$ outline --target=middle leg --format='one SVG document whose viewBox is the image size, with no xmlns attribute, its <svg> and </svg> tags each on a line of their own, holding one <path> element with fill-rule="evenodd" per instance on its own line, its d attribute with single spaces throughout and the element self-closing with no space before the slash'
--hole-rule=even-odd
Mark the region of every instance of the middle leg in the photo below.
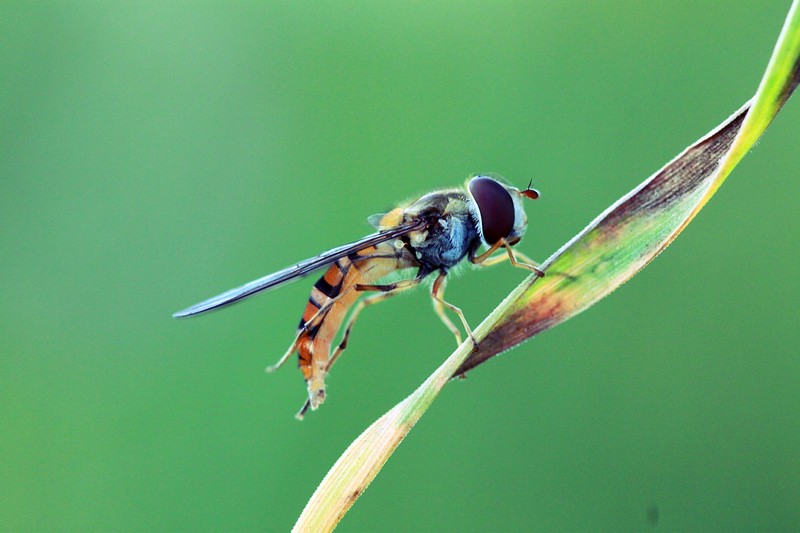
<svg viewBox="0 0 800 533">
<path fill-rule="evenodd" d="M 442 321 L 454 334 L 459 346 L 461 343 L 461 338 L 458 330 L 446 315 L 443 308 L 446 307 L 457 314 L 461 321 L 467 335 L 472 340 L 473 346 L 477 348 L 478 344 L 466 319 L 461 309 L 443 299 L 444 285 L 446 277 L 446 273 L 441 271 L 434 282 L 431 293 L 434 304 L 434 308 Z"/>
</svg>

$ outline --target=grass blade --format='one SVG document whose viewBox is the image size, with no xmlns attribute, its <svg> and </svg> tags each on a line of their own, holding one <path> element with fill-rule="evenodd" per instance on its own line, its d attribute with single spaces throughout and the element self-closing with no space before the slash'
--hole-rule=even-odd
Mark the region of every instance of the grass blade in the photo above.
<svg viewBox="0 0 800 533">
<path fill-rule="evenodd" d="M 714 130 L 685 150 L 664 167 L 614 204 L 547 260 L 543 266 L 548 275 L 540 280 L 530 277 L 521 284 L 488 316 L 474 332 L 480 344 L 474 351 L 468 342 L 457 349 L 418 389 L 375 422 L 352 443 L 328 473 L 312 496 L 294 527 L 295 531 L 331 531 L 380 470 L 389 457 L 430 405 L 449 379 L 585 310 L 624 283 L 656 257 L 685 228 L 764 131 L 800 82 L 800 16 L 797 0 L 792 6 L 767 69 L 755 97 Z"/>
</svg>

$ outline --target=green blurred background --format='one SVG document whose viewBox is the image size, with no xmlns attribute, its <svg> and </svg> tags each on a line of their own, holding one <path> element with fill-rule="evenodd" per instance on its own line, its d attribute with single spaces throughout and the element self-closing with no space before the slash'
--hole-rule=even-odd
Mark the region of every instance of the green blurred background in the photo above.
<svg viewBox="0 0 800 533">
<path fill-rule="evenodd" d="M 262 373 L 289 346 L 309 292 L 310 279 L 209 316 L 183 321 L 169 318 L 179 308 L 369 232 L 365 217 L 430 189 L 461 184 L 470 173 L 495 172 L 522 186 L 532 177 L 543 198 L 528 207 L 530 227 L 520 249 L 541 261 L 628 190 L 732 113 L 754 93 L 789 6 L 789 1 L 532 2 L 191 2 L 3 2 L 0 7 L 0 294 L 0 530 L 287 530 L 335 459 L 360 431 L 416 387 L 455 348 L 422 290 L 371 309 L 361 318 L 348 351 L 329 379 L 329 401 L 300 424 L 293 417 L 306 392 L 293 363 L 274 376 Z M 800 103 L 795 95 L 759 144 L 687 231 L 649 268 L 591 311 L 473 371 L 468 380 L 450 385 L 340 525 L 341 531 L 556 530 L 795 530 L 800 527 L 800 336 L 797 299 Z M 525 274 L 500 265 L 488 271 L 468 271 L 449 284 L 448 296 L 475 326 Z"/>
</svg>

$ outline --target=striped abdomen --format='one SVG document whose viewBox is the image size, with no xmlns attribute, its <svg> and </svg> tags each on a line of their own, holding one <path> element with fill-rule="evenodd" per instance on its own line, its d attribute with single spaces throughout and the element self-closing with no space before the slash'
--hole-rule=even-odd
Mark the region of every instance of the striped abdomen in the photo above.
<svg viewBox="0 0 800 533">
<path fill-rule="evenodd" d="M 369 284 L 396 270 L 414 266 L 406 251 L 396 247 L 389 241 L 336 260 L 314 285 L 300 323 L 300 330 L 296 344 L 299 366 L 307 383 L 311 407 L 314 409 L 324 401 L 325 391 L 324 379 L 327 372 L 332 343 L 343 322 L 347 312 L 359 297 L 360 292 L 355 290 L 355 284 Z"/>
</svg>

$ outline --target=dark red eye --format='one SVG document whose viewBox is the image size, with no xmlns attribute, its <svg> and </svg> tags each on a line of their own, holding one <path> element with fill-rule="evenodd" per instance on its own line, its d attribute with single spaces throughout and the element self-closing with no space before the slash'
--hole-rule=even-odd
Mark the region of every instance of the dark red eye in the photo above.
<svg viewBox="0 0 800 533">
<path fill-rule="evenodd" d="M 476 177 L 471 179 L 468 185 L 469 190 L 477 205 L 484 238 L 487 244 L 491 245 L 510 235 L 514 227 L 515 213 L 514 203 L 510 194 L 504 186 L 495 180 L 487 177 Z"/>
</svg>

